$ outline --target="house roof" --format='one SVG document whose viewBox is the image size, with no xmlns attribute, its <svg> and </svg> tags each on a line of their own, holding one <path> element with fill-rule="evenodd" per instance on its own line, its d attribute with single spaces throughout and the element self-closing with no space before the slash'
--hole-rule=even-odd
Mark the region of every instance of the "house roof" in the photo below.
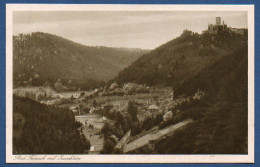
<svg viewBox="0 0 260 167">
<path fill-rule="evenodd" d="M 149 108 L 149 110 L 158 110 L 160 108 L 158 106 L 154 105 L 150 105 Z"/>
</svg>

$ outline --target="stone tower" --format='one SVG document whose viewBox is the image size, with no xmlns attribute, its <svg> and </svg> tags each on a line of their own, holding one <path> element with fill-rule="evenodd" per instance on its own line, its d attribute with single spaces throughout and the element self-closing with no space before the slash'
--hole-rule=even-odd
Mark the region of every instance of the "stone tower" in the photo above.
<svg viewBox="0 0 260 167">
<path fill-rule="evenodd" d="M 221 25 L 221 17 L 216 17 L 216 25 Z"/>
</svg>

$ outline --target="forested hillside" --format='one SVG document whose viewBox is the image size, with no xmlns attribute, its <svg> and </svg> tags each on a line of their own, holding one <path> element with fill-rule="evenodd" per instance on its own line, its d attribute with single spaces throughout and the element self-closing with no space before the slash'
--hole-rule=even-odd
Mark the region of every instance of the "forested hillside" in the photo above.
<svg viewBox="0 0 260 167">
<path fill-rule="evenodd" d="M 45 84 L 54 85 L 57 81 L 61 88 L 76 89 L 80 88 L 87 89 L 91 87 L 97 86 L 103 82 L 113 78 L 123 69 L 128 66 L 142 55 L 142 54 L 148 52 L 138 49 L 117 48 L 101 47 L 90 47 L 79 44 L 55 35 L 45 33 L 37 32 L 36 33 L 26 34 L 21 34 L 13 37 L 13 48 L 14 86 L 26 86 L 30 85 L 37 86 Z"/>
<path fill-rule="evenodd" d="M 90 149 L 90 144 L 83 134 L 80 135 L 80 132 L 76 129 L 80 127 L 80 122 L 75 122 L 75 118 L 72 111 L 42 104 L 27 98 L 23 98 L 14 96 L 13 103 L 13 153 L 16 154 L 77 154 L 88 153 L 89 147 Z"/>
<path fill-rule="evenodd" d="M 232 54 L 220 59 L 189 80 L 184 83 L 179 87 L 175 87 L 175 91 L 187 95 L 194 93 L 198 88 L 206 92 L 206 96 L 198 103 L 194 103 L 194 105 L 190 106 L 185 110 L 181 111 L 186 113 L 186 117 L 191 117 L 194 121 L 193 123 L 179 130 L 175 133 L 152 143 L 153 147 L 149 146 L 136 151 L 133 153 L 146 153 L 169 154 L 247 154 L 248 150 L 248 107 L 248 72 L 248 61 L 247 46 L 243 46 Z"/>
<path fill-rule="evenodd" d="M 216 34 L 212 33 L 206 33 L 200 34 L 185 30 L 181 36 L 167 43 L 144 55 L 137 60 L 129 67 L 120 72 L 116 80 L 120 83 L 133 82 L 151 85 L 161 84 L 171 86 L 175 84 L 181 83 L 189 79 L 199 73 L 202 69 L 218 60 L 218 59 L 231 53 L 238 48 L 247 41 L 247 37 L 235 33 L 228 29 L 226 30 L 220 31 Z"/>
</svg>

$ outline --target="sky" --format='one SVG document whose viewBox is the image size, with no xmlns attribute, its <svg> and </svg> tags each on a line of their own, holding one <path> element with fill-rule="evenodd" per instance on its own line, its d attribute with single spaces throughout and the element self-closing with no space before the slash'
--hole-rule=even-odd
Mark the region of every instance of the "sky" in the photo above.
<svg viewBox="0 0 260 167">
<path fill-rule="evenodd" d="M 207 28 L 209 22 L 215 24 L 215 17 L 221 17 L 228 26 L 239 28 L 247 28 L 247 12 L 199 12 L 161 11 L 78 11 L 17 11 L 13 13 L 13 34 L 16 35 L 21 33 L 44 32 L 54 34 L 88 46 L 97 46 L 120 47 L 132 48 L 153 49 L 179 36 L 185 28 L 192 31 L 200 33 Z"/>
</svg>

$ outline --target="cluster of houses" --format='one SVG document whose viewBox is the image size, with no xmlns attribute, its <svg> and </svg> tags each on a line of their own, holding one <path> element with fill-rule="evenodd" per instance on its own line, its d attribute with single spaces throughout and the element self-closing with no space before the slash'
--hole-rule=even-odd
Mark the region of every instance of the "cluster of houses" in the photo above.
<svg viewBox="0 0 260 167">
<path fill-rule="evenodd" d="M 126 83 L 121 87 L 120 88 L 116 82 L 114 82 L 109 86 L 109 90 L 107 91 L 104 90 L 103 93 L 103 95 L 117 95 L 115 94 L 120 95 L 132 94 L 141 93 L 149 93 L 149 87 L 148 87 L 145 85 L 138 84 L 132 83 Z"/>
<path fill-rule="evenodd" d="M 166 121 L 173 117 L 173 111 L 170 109 L 175 107 L 173 106 L 179 105 L 185 102 L 189 102 L 192 100 L 198 100 L 202 98 L 205 94 L 205 92 L 198 89 L 196 93 L 192 96 L 188 97 L 179 97 L 173 100 L 171 99 L 172 94 L 169 94 L 169 97 L 160 98 L 160 93 L 165 95 L 165 90 L 162 89 L 161 92 L 152 92 L 155 91 L 160 91 L 160 89 L 155 89 L 157 90 L 150 89 L 150 92 L 154 93 L 154 94 L 159 96 L 158 98 L 150 98 L 140 102 L 139 103 L 143 104 L 140 110 L 140 105 L 138 110 L 145 114 L 142 115 L 142 116 L 141 120 L 148 116 L 155 116 L 163 113 L 163 120 Z M 128 100 L 123 98 L 123 99 L 106 102 L 99 105 L 88 105 L 87 110 L 83 108 L 78 106 L 71 106 L 70 108 L 75 114 L 76 115 L 81 115 L 85 113 L 86 113 L 85 110 L 89 113 L 99 113 L 103 111 L 107 105 L 111 105 L 113 111 L 121 111 L 123 112 L 127 110 L 127 108 Z M 115 82 L 108 86 L 109 90 L 105 90 L 109 92 L 117 89 L 121 89 L 126 91 L 135 88 L 137 88 L 139 85 L 132 83 L 128 83 L 123 85 L 122 88 L 119 88 L 117 83 Z M 105 91 L 103 90 L 105 89 L 96 89 L 93 94 L 99 94 Z M 76 94 L 72 96 L 75 98 L 79 98 L 79 95 Z M 105 116 L 102 120 L 106 120 Z M 86 94 L 84 97 L 87 96 Z"/>
<path fill-rule="evenodd" d="M 206 93 L 198 88 L 197 92 L 192 96 L 190 97 L 180 97 L 170 101 L 166 100 L 168 99 L 163 100 L 167 103 L 165 103 L 159 107 L 155 104 L 152 104 L 148 106 L 148 110 L 150 114 L 154 116 L 160 113 L 162 113 L 162 111 L 164 111 L 163 120 L 165 121 L 169 120 L 173 116 L 173 111 L 169 110 L 170 108 L 174 108 L 174 106 L 180 105 L 185 102 L 189 103 L 192 99 L 195 100 L 200 100 L 204 95 L 205 97 Z M 177 113 L 181 111 L 180 110 L 176 110 L 175 112 Z"/>
</svg>

